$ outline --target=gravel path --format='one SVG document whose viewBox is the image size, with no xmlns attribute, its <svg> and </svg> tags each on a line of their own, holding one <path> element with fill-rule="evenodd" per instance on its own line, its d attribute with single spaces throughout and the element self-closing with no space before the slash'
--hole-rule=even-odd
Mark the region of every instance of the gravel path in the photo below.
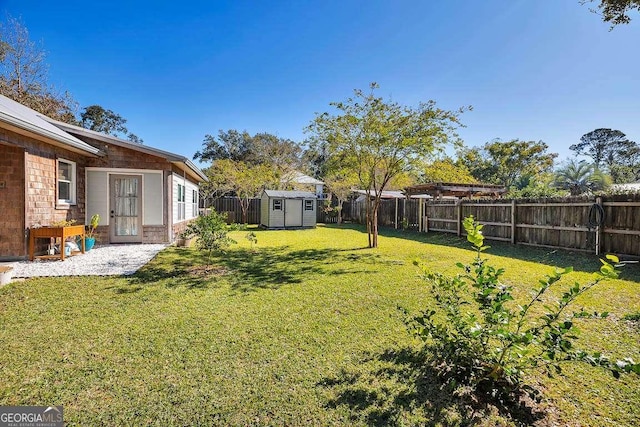
<svg viewBox="0 0 640 427">
<path fill-rule="evenodd" d="M 14 263 L 14 277 L 20 277 L 24 278 L 31 277 L 58 276 L 123 275 L 131 275 L 147 263 L 168 245 L 164 244 L 127 244 L 121 245 L 97 246 L 88 252 L 67 258 L 63 261 L 59 260 L 46 260 L 22 261 Z"/>
</svg>

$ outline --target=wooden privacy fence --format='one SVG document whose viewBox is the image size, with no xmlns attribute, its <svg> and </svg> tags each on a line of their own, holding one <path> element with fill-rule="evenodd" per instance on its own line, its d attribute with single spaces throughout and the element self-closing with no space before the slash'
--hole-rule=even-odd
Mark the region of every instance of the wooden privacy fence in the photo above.
<svg viewBox="0 0 640 427">
<path fill-rule="evenodd" d="M 483 232 L 487 239 L 504 241 L 517 244 L 600 253 L 613 253 L 640 256 L 640 195 L 625 195 L 589 199 L 583 198 L 520 200 L 447 200 L 436 201 L 400 200 L 383 200 L 379 212 L 379 225 L 401 228 L 405 218 L 409 228 L 427 232 L 435 231 L 463 235 L 462 220 L 470 215 L 484 225 Z M 365 202 L 353 202 L 350 207 L 350 221 L 365 223 Z"/>
<path fill-rule="evenodd" d="M 405 228 L 427 232 L 435 231 L 463 235 L 462 220 L 470 215 L 484 225 L 483 232 L 487 239 L 504 241 L 516 244 L 575 250 L 587 252 L 624 254 L 640 256 L 640 194 L 594 198 L 495 200 L 451 200 L 431 201 L 412 199 L 391 199 L 382 201 L 378 215 L 379 225 L 400 229 Z M 234 197 L 225 197 L 214 200 L 212 205 L 217 211 L 226 213 L 230 222 L 242 222 L 242 214 L 238 199 Z M 365 202 L 350 201 L 343 204 L 343 220 L 364 224 L 366 216 Z M 325 202 L 319 199 L 317 209 L 317 222 L 322 223 L 334 223 L 338 220 L 335 211 L 325 212 Z M 260 198 L 251 199 L 248 214 L 248 224 L 260 224 Z"/>
<path fill-rule="evenodd" d="M 463 234 L 461 220 L 470 215 L 484 225 L 483 232 L 488 239 L 506 241 L 516 244 L 576 250 L 588 252 L 640 255 L 640 200 L 618 200 L 614 197 L 591 200 L 579 199 L 549 200 L 461 201 L 455 203 L 439 202 L 424 203 L 422 214 L 424 231 L 439 231 Z"/>
<path fill-rule="evenodd" d="M 240 201 L 237 197 L 220 197 L 222 198 L 213 199 L 210 207 L 214 208 L 219 213 L 221 213 L 227 216 L 227 222 L 232 223 L 243 223 L 242 211 Z M 247 224 L 260 224 L 260 198 L 253 198 L 249 200 L 249 206 L 247 212 Z"/>
</svg>

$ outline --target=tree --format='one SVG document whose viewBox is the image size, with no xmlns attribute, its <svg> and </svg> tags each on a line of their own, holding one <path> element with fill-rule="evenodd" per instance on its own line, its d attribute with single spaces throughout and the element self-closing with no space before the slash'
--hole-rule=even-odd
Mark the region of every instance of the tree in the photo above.
<svg viewBox="0 0 640 427">
<path fill-rule="evenodd" d="M 280 172 L 292 169 L 300 166 L 302 151 L 300 145 L 291 140 L 263 132 L 252 136 L 246 131 L 241 132 L 232 129 L 225 132 L 220 130 L 217 137 L 207 134 L 204 139 L 202 149 L 194 154 L 194 159 L 211 162 L 222 159 L 246 162 L 253 165 L 270 165 Z"/>
<path fill-rule="evenodd" d="M 554 185 L 555 181 L 555 175 L 551 172 L 547 172 L 534 176 L 527 176 L 518 181 L 515 187 L 509 190 L 505 197 L 512 198 L 536 198 L 563 197 L 567 195 L 567 191 L 558 188 Z"/>
<path fill-rule="evenodd" d="M 208 252 L 207 262 L 210 266 L 211 260 L 212 254 L 216 251 L 222 251 L 232 244 L 238 243 L 227 235 L 236 228 L 232 225 L 227 225 L 225 216 L 212 209 L 208 214 L 199 216 L 193 221 L 189 223 L 185 231 L 181 233 L 181 237 L 187 239 L 193 237 L 197 238 L 196 244 L 199 249 Z"/>
<path fill-rule="evenodd" d="M 132 142 L 142 144 L 143 140 L 136 135 L 130 132 L 125 125 L 127 120 L 118 114 L 109 109 L 106 109 L 99 105 L 92 105 L 85 107 L 81 115 L 81 125 L 85 128 L 98 132 L 118 137 L 127 138 Z"/>
<path fill-rule="evenodd" d="M 215 191 L 221 194 L 233 192 L 238 197 L 242 211 L 243 223 L 247 224 L 247 216 L 250 199 L 257 196 L 259 192 L 268 186 L 273 185 L 275 180 L 275 175 L 272 169 L 266 165 L 252 165 L 246 162 L 227 159 L 221 159 L 215 161 L 212 166 L 205 171 L 209 179 L 206 191 Z"/>
<path fill-rule="evenodd" d="M 467 167 L 473 177 L 480 182 L 502 185 L 508 188 L 515 187 L 518 181 L 523 177 L 533 177 L 552 169 L 557 153 L 547 153 L 548 145 L 541 141 L 521 141 L 517 139 L 504 142 L 497 139 L 479 148 L 465 148 L 460 151 L 458 156 L 461 164 Z"/>
<path fill-rule="evenodd" d="M 195 153 L 193 157 L 195 160 L 199 160 L 203 162 L 212 162 L 216 160 L 223 159 L 238 161 L 246 161 L 249 157 L 249 151 L 251 150 L 252 138 L 249 133 L 245 131 L 241 132 L 232 129 L 227 131 L 219 130 L 217 138 L 206 133 L 203 143 L 203 149 Z"/>
<path fill-rule="evenodd" d="M 336 197 L 337 203 L 336 209 L 338 214 L 337 223 L 342 224 L 342 211 L 344 202 L 358 185 L 358 179 L 353 170 L 342 168 L 335 168 L 328 173 L 324 178 L 324 181 L 331 194 Z"/>
<path fill-rule="evenodd" d="M 475 183 L 477 181 L 471 174 L 466 166 L 462 164 L 455 164 L 451 158 L 445 158 L 440 160 L 436 160 L 430 163 L 425 164 L 421 172 L 420 181 L 424 183 L 435 182 L 464 183 Z"/>
<path fill-rule="evenodd" d="M 306 129 L 317 143 L 325 141 L 331 159 L 346 169 L 352 169 L 357 176 L 359 184 L 367 192 L 367 202 L 366 206 L 369 247 L 378 247 L 377 215 L 382 193 L 393 178 L 416 167 L 420 159 L 431 154 L 437 149 L 456 138 L 455 129 L 460 125 L 459 116 L 465 109 L 454 111 L 448 111 L 437 108 L 434 101 L 419 104 L 416 108 L 404 106 L 375 96 L 376 83 L 371 83 L 369 93 L 356 89 L 352 97 L 343 102 L 333 102 L 329 104 L 337 110 L 336 116 L 327 112 L 317 115 Z"/>
<path fill-rule="evenodd" d="M 51 118 L 73 124 L 77 123 L 74 113 L 76 108 L 76 103 L 67 91 L 59 95 L 48 82 L 48 67 L 45 61 L 46 55 L 42 45 L 30 40 L 28 30 L 19 19 L 7 16 L 6 22 L 0 23 L 0 94 L 8 97 Z"/>
<path fill-rule="evenodd" d="M 590 164 L 585 161 L 579 161 L 572 159 L 556 171 L 555 176 L 555 186 L 562 189 L 569 191 L 572 196 L 580 195 L 591 191 L 595 191 L 605 189 L 610 183 L 610 179 L 598 169 L 594 164 Z"/>
<path fill-rule="evenodd" d="M 302 149 L 299 144 L 289 139 L 276 136 L 268 133 L 262 132 L 253 136 L 248 158 L 249 163 L 257 165 L 270 165 L 281 174 L 301 167 Z"/>
<path fill-rule="evenodd" d="M 582 136 L 579 143 L 571 145 L 570 149 L 578 155 L 586 156 L 591 158 L 596 168 L 608 172 L 616 183 L 632 182 L 640 178 L 640 146 L 635 142 L 629 140 L 623 132 L 606 128 L 598 128 Z"/>
<path fill-rule="evenodd" d="M 310 175 L 318 179 L 324 180 L 328 173 L 329 163 L 329 154 L 327 145 L 325 141 L 306 141 L 307 148 L 303 151 L 302 159 L 304 167 Z"/>
<path fill-rule="evenodd" d="M 599 1 L 598 10 L 591 9 L 592 11 L 601 15 L 604 22 L 610 23 L 612 28 L 620 24 L 628 24 L 632 20 L 628 13 L 635 9 L 640 10 L 640 0 L 581 0 L 582 4 Z"/>
</svg>

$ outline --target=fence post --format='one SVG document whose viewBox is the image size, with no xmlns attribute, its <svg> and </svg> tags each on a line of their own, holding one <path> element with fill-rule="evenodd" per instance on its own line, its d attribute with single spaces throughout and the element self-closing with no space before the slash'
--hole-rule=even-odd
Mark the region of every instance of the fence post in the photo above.
<svg viewBox="0 0 640 427">
<path fill-rule="evenodd" d="M 422 230 L 422 198 L 419 198 L 418 201 L 418 216 L 417 214 L 418 220 L 418 232 L 421 232 Z"/>
<path fill-rule="evenodd" d="M 511 209 L 511 243 L 514 244 L 516 243 L 516 200 L 512 198 Z"/>
<path fill-rule="evenodd" d="M 456 215 L 457 225 L 456 223 L 457 229 L 457 236 L 461 236 L 462 232 L 462 223 L 461 225 L 462 217 L 462 203 L 463 203 L 462 199 L 457 199 L 456 204 Z"/>
<path fill-rule="evenodd" d="M 399 199 L 395 198 L 395 210 L 394 223 L 394 227 L 397 231 L 398 225 L 398 200 Z"/>
<path fill-rule="evenodd" d="M 596 225 L 595 236 L 595 253 L 596 255 L 600 255 L 602 236 L 602 229 L 604 225 L 601 227 L 599 221 L 597 227 Z M 602 207 L 602 198 L 597 196 L 596 200 L 596 204 Z"/>
</svg>

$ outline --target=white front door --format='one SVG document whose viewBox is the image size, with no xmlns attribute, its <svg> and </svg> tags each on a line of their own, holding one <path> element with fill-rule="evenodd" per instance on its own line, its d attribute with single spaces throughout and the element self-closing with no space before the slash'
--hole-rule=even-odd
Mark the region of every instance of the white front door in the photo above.
<svg viewBox="0 0 640 427">
<path fill-rule="evenodd" d="M 284 227 L 302 227 L 303 211 L 302 212 L 303 205 L 303 201 L 295 199 L 285 199 L 285 220 Z"/>
<path fill-rule="evenodd" d="M 131 175 L 110 175 L 110 219 L 109 224 L 110 242 L 115 243 L 138 243 L 142 242 L 142 182 L 141 176 Z"/>
</svg>

